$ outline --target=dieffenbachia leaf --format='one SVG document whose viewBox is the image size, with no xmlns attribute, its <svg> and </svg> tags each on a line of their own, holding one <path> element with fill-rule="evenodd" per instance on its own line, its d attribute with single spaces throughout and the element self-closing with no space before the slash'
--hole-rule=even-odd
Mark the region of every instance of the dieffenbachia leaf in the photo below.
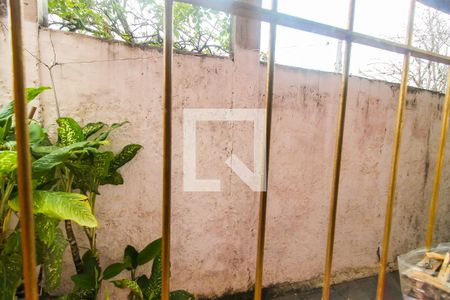
<svg viewBox="0 0 450 300">
<path fill-rule="evenodd" d="M 65 146 L 84 141 L 86 140 L 85 136 L 81 127 L 73 118 L 66 117 L 56 119 L 59 126 L 57 130 L 58 134 L 58 144 Z"/>
<path fill-rule="evenodd" d="M 137 282 L 130 279 L 124 279 L 120 280 L 115 280 L 111 282 L 117 287 L 122 289 L 127 288 L 131 290 L 138 298 L 138 299 L 142 300 L 144 299 L 143 296 L 142 292 Z"/>
<path fill-rule="evenodd" d="M 17 153 L 14 151 L 0 151 L 0 176 L 3 175 L 7 174 L 13 171 L 17 168 Z"/>
<path fill-rule="evenodd" d="M 110 168 L 111 171 L 115 171 L 130 161 L 135 157 L 137 153 L 142 147 L 141 145 L 135 144 L 130 144 L 126 146 L 125 146 L 120 153 L 115 156 L 111 163 Z"/>
<path fill-rule="evenodd" d="M 169 297 L 170 300 L 194 300 L 196 299 L 195 296 L 188 292 L 184 290 L 178 290 L 170 292 Z"/>
<path fill-rule="evenodd" d="M 41 142 L 46 136 L 45 130 L 42 127 L 39 123 L 33 121 L 28 125 L 29 133 L 29 140 L 30 144 L 37 144 Z"/>
<path fill-rule="evenodd" d="M 102 141 L 106 140 L 110 133 L 114 130 L 124 125 L 125 124 L 130 123 L 127 121 L 126 121 L 119 123 L 115 123 L 111 125 L 109 129 L 106 131 L 101 133 L 95 140 L 98 141 Z"/>
<path fill-rule="evenodd" d="M 42 214 L 39 214 L 35 216 L 35 228 L 36 234 L 38 239 L 47 245 L 53 244 L 55 241 L 56 233 L 59 220 L 52 218 L 49 217 Z"/>
<path fill-rule="evenodd" d="M 145 264 L 149 262 L 155 258 L 155 257 L 161 253 L 162 249 L 162 239 L 160 238 L 158 239 L 153 241 L 149 244 L 141 251 L 139 252 L 138 259 L 138 264 L 141 265 Z"/>
<path fill-rule="evenodd" d="M 99 178 L 103 178 L 108 176 L 111 163 L 113 161 L 114 157 L 114 156 L 113 152 L 109 151 L 94 151 L 92 152 L 93 158 L 92 169 L 94 177 Z"/>
<path fill-rule="evenodd" d="M 80 142 L 73 144 L 54 150 L 38 159 L 32 163 L 32 168 L 34 172 L 41 172 L 46 171 L 55 167 L 65 162 L 70 156 L 73 151 L 84 149 L 86 147 L 91 146 L 93 142 L 86 141 Z M 53 147 L 49 147 L 48 150 L 54 149 Z M 38 148 L 41 149 L 41 147 Z"/>
<path fill-rule="evenodd" d="M 125 270 L 125 265 L 122 263 L 113 263 L 106 268 L 103 273 L 103 279 L 107 280 L 112 278 L 119 274 L 124 270 Z"/>
<path fill-rule="evenodd" d="M 125 267 L 129 270 L 137 268 L 138 264 L 138 252 L 133 246 L 129 245 L 127 245 L 124 251 L 124 259 L 123 259 Z"/>
<path fill-rule="evenodd" d="M 31 88 L 27 88 L 26 91 L 26 98 L 27 102 L 29 102 L 33 100 L 40 94 L 44 91 L 50 89 L 50 87 L 42 86 L 41 87 Z M 13 115 L 14 113 L 14 101 L 10 101 L 6 106 L 1 109 L 0 110 L 0 119 L 5 119 Z"/>
<path fill-rule="evenodd" d="M 60 228 L 55 228 L 55 233 L 53 242 L 49 244 L 45 245 L 45 249 L 42 253 L 42 263 L 44 274 L 45 282 L 45 286 L 46 290 L 51 291 L 55 289 L 59 286 L 61 279 L 63 256 L 66 246 L 67 248 L 68 243 L 64 237 L 62 232 Z"/>
<path fill-rule="evenodd" d="M 84 135 L 86 139 L 87 138 L 96 133 L 100 130 L 105 126 L 107 125 L 102 122 L 97 122 L 95 123 L 89 123 L 81 129 Z"/>
<path fill-rule="evenodd" d="M 22 259 L 21 255 L 17 253 L 14 253 L 10 255 L 0 255 L 0 299 L 15 299 L 16 291 L 21 282 L 22 274 Z"/>
<path fill-rule="evenodd" d="M 103 178 L 100 180 L 100 184 L 104 185 L 107 184 L 116 185 L 120 185 L 124 183 L 124 180 L 122 176 L 119 172 L 116 171 L 108 175 L 108 177 Z"/>
<path fill-rule="evenodd" d="M 162 264 L 161 255 L 159 254 L 160 255 L 156 256 L 153 262 L 152 267 L 151 275 L 149 279 L 149 286 L 148 288 L 150 292 L 148 299 L 154 300 L 159 299 L 161 295 L 162 279 Z"/>
<path fill-rule="evenodd" d="M 36 214 L 43 214 L 47 216 L 61 220 L 71 220 L 82 226 L 91 227 L 96 227 L 98 224 L 96 218 L 92 213 L 91 208 L 87 199 L 87 196 L 81 194 L 60 192 L 40 191 L 33 191 L 33 212 Z M 18 196 L 9 201 L 9 205 L 13 210 L 18 211 L 19 209 Z"/>
</svg>

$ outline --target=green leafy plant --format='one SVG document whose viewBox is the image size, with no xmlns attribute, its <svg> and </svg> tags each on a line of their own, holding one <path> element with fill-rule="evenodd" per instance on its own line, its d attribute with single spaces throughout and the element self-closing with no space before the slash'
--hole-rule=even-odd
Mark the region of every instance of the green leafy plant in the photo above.
<svg viewBox="0 0 450 300">
<path fill-rule="evenodd" d="M 87 34 L 106 39 L 115 39 L 124 41 L 128 43 L 162 47 L 163 39 L 163 21 L 164 3 L 160 0 L 145 0 L 131 1 L 109 0 L 49 0 L 49 27 Z M 217 11 L 184 3 L 175 2 L 173 11 L 174 39 L 174 48 L 182 50 L 191 51 L 196 53 L 220 55 L 228 55 L 231 51 L 230 27 L 231 21 L 230 15 Z"/>
<path fill-rule="evenodd" d="M 113 263 L 106 268 L 103 273 L 103 279 L 111 281 L 117 288 L 131 290 L 127 298 L 131 300 L 155 300 L 161 298 L 161 277 L 162 273 L 161 266 L 161 239 L 157 239 L 148 244 L 144 249 L 139 252 L 132 245 L 127 245 L 124 251 L 123 261 L 118 263 Z M 170 300 L 192 300 L 196 298 L 189 292 L 182 290 L 178 290 L 170 293 Z M 145 275 L 137 276 L 138 268 L 147 264 L 153 260 L 150 276 Z M 110 280 L 125 271 L 129 271 L 130 278 L 122 279 Z"/>
<path fill-rule="evenodd" d="M 39 158 L 33 162 L 33 169 L 44 177 L 53 178 L 52 186 L 55 190 L 66 192 L 78 191 L 83 195 L 86 205 L 90 213 L 95 217 L 96 198 L 99 194 L 99 186 L 109 184 L 116 185 L 123 184 L 124 180 L 118 170 L 133 159 L 142 147 L 141 145 L 133 144 L 126 145 L 118 154 L 108 150 L 103 150 L 102 146 L 109 143 L 107 139 L 112 131 L 121 127 L 129 122 L 116 123 L 109 126 L 101 122 L 92 123 L 82 126 L 69 116 L 57 119 L 58 126 L 57 131 L 58 139 L 54 144 L 49 141 L 44 145 L 32 147 L 33 154 Z M 72 279 L 75 285 L 73 291 L 68 297 L 75 299 L 96 299 L 101 283 L 100 255 L 97 249 L 97 236 L 96 227 L 77 223 L 82 226 L 86 237 L 89 242 L 89 250 L 81 256 L 76 236 L 72 227 L 72 220 L 68 217 L 65 221 L 65 230 L 76 272 Z M 53 173 L 47 174 L 50 168 Z"/>
<path fill-rule="evenodd" d="M 63 253 L 67 246 L 67 242 L 58 226 L 61 220 L 71 220 L 81 225 L 91 228 L 97 226 L 97 221 L 91 210 L 87 197 L 81 194 L 56 191 L 50 183 L 55 180 L 50 176 L 53 168 L 50 164 L 42 164 L 33 154 L 33 212 L 35 216 L 35 230 L 37 257 L 37 261 L 40 271 L 39 284 L 43 294 L 53 290 L 60 284 Z M 16 218 L 20 214 L 18 202 L 16 174 L 17 158 L 13 115 L 14 111 L 14 105 L 12 100 L 0 110 L 0 251 L 0 299 L 14 299 L 22 283 L 22 259 L 21 255 L 20 226 Z M 29 120 L 30 150 L 35 147 L 41 147 L 47 144 L 48 138 L 46 131 L 35 120 Z M 27 100 L 31 101 L 48 88 L 44 87 L 26 89 Z M 56 156 L 52 149 L 46 154 Z"/>
</svg>

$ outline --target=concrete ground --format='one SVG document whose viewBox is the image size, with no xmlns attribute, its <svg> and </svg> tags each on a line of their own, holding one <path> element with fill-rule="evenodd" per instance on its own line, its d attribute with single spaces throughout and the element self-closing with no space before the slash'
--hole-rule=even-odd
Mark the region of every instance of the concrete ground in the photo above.
<svg viewBox="0 0 450 300">
<path fill-rule="evenodd" d="M 356 280 L 332 286 L 330 297 L 333 300 L 371 300 L 375 299 L 377 284 L 377 276 Z M 387 274 L 386 281 L 385 300 L 401 300 L 402 298 L 398 273 L 396 272 Z M 294 293 L 278 297 L 271 298 L 271 300 L 321 300 L 321 288 L 310 292 L 300 294 Z"/>
</svg>

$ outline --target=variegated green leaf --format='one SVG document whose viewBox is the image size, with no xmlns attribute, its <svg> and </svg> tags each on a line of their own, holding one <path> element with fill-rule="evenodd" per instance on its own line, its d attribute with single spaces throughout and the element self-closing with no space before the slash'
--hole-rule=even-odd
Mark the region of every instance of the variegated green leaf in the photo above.
<svg viewBox="0 0 450 300">
<path fill-rule="evenodd" d="M 97 122 L 95 123 L 89 123 L 81 129 L 84 135 L 86 139 L 87 138 L 96 133 L 100 130 L 105 126 L 107 125 L 102 122 Z"/>
<path fill-rule="evenodd" d="M 21 282 L 22 272 L 22 257 L 17 253 L 10 255 L 4 255 L 0 256 L 0 299 L 4 299 L 7 300 L 11 299 L 15 299 L 16 291 Z"/>
<path fill-rule="evenodd" d="M 149 291 L 150 289 L 149 299 L 154 300 L 159 299 L 161 294 L 162 278 L 162 264 L 161 255 L 157 255 L 153 261 L 151 275 L 149 279 Z"/>
<path fill-rule="evenodd" d="M 110 168 L 112 172 L 118 169 L 130 161 L 135 157 L 137 153 L 142 147 L 141 145 L 135 144 L 130 144 L 126 146 L 125 146 L 120 153 L 116 155 L 111 163 L 111 164 Z"/>
<path fill-rule="evenodd" d="M 119 172 L 115 171 L 107 177 L 103 178 L 100 180 L 100 184 L 104 185 L 107 184 L 116 185 L 120 185 L 124 183 L 123 177 L 122 176 Z"/>
<path fill-rule="evenodd" d="M 176 290 L 178 291 L 174 291 L 170 292 L 169 297 L 170 300 L 194 300 L 196 299 L 195 296 L 188 292 L 184 290 Z"/>
<path fill-rule="evenodd" d="M 55 228 L 55 233 L 53 243 L 46 245 L 45 250 L 43 254 L 43 269 L 44 273 L 45 283 L 46 290 L 51 291 L 55 289 L 59 286 L 61 279 L 62 267 L 63 255 L 68 243 L 64 237 L 62 232 L 60 228 Z"/>
<path fill-rule="evenodd" d="M 90 145 L 93 142 L 81 142 L 69 145 L 55 150 L 43 156 L 37 160 L 33 162 L 32 166 L 33 172 L 41 172 L 49 170 L 65 162 L 69 158 L 72 151 L 80 150 Z M 55 148 L 49 148 L 50 150 Z M 41 147 L 38 148 L 41 149 Z"/>
<path fill-rule="evenodd" d="M 0 151 L 0 176 L 3 175 L 7 174 L 13 171 L 17 168 L 17 153 L 14 151 Z"/>
<path fill-rule="evenodd" d="M 80 142 L 85 141 L 85 137 L 82 129 L 78 123 L 74 119 L 67 117 L 56 119 L 59 126 L 57 130 L 58 132 L 58 143 L 63 146 L 67 146 L 76 143 Z"/>
<path fill-rule="evenodd" d="M 130 279 L 124 279 L 120 280 L 116 280 L 111 282 L 117 287 L 122 289 L 127 288 L 131 290 L 139 299 L 143 300 L 143 295 L 141 290 L 137 282 Z"/>
<path fill-rule="evenodd" d="M 113 152 L 109 151 L 94 151 L 93 154 L 93 163 L 92 165 L 94 176 L 98 178 L 103 178 L 108 176 L 111 163 L 114 158 L 114 156 Z"/>
<path fill-rule="evenodd" d="M 39 214 L 35 216 L 35 228 L 36 234 L 39 239 L 40 240 L 47 245 L 50 245 L 54 243 L 58 224 L 60 222 L 56 219 L 50 218 L 42 214 Z"/>
<path fill-rule="evenodd" d="M 33 191 L 33 211 L 36 215 L 40 213 L 47 216 L 61 220 L 71 220 L 82 226 L 91 227 L 96 227 L 98 224 L 96 219 L 92 212 L 86 196 L 81 194 L 60 192 L 40 191 Z M 10 207 L 16 211 L 19 211 L 18 197 L 17 197 L 9 201 Z"/>
<path fill-rule="evenodd" d="M 109 129 L 106 131 L 101 133 L 95 140 L 98 141 L 102 141 L 106 140 L 110 133 L 114 130 L 124 125 L 125 124 L 130 123 L 127 121 L 126 121 L 119 123 L 115 123 L 111 125 Z"/>
</svg>

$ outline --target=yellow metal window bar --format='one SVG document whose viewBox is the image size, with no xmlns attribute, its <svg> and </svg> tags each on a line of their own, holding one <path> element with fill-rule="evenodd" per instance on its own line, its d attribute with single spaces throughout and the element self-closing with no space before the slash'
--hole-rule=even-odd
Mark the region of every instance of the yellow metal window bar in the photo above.
<svg viewBox="0 0 450 300">
<path fill-rule="evenodd" d="M 165 0 L 164 27 L 164 34 L 163 57 L 164 62 L 163 89 L 163 174 L 162 197 L 162 281 L 161 300 L 169 300 L 170 284 L 170 249 L 171 227 L 171 176 L 172 132 L 172 59 L 173 55 L 172 40 L 172 28 L 173 22 L 172 18 L 173 6 L 173 0 Z"/>
<path fill-rule="evenodd" d="M 428 226 L 426 236 L 425 245 L 428 249 L 432 247 L 434 227 L 436 216 L 437 205 L 439 196 L 440 183 L 442 168 L 444 161 L 444 153 L 448 128 L 448 122 L 450 106 L 450 69 L 448 72 L 448 77 L 447 90 L 444 105 L 442 112 L 442 121 L 441 130 L 435 169 L 435 173 L 432 192 L 430 204 L 429 213 Z"/>
<path fill-rule="evenodd" d="M 270 26 L 269 47 L 268 58 L 266 84 L 266 92 L 265 131 L 265 143 L 263 167 L 264 173 L 264 190 L 260 194 L 260 201 L 258 227 L 257 252 L 254 299 L 259 300 L 262 298 L 263 272 L 265 237 L 267 203 L 268 183 L 269 173 L 270 149 L 271 133 L 272 113 L 274 76 L 275 58 L 276 34 L 277 25 L 271 22 Z M 277 12 L 278 0 L 272 0 L 272 11 Z"/>
<path fill-rule="evenodd" d="M 402 75 L 398 104 L 394 140 L 389 184 L 388 193 L 388 197 L 386 206 L 384 230 L 380 262 L 380 266 L 377 289 L 377 293 L 376 300 L 384 300 L 385 280 L 386 270 L 389 251 L 389 247 L 392 219 L 393 206 L 395 198 L 398 166 L 403 123 L 403 116 L 404 108 L 407 92 L 408 82 L 409 78 L 408 73 L 409 73 L 410 53 L 408 52 L 404 55 Z M 416 0 L 411 0 L 409 10 L 408 23 L 406 37 L 406 45 L 410 48 L 412 41 Z"/>
<path fill-rule="evenodd" d="M 269 61 L 267 73 L 266 100 L 266 136 L 265 181 L 267 189 L 268 180 L 271 116 L 273 95 L 274 65 L 274 57 L 276 33 L 276 24 L 339 39 L 346 40 L 345 64 L 342 81 L 333 182 L 333 195 L 331 200 L 329 232 L 324 284 L 324 299 L 328 299 L 331 267 L 339 175 L 346 97 L 348 85 L 348 65 L 350 60 L 351 42 L 399 53 L 404 54 L 403 72 L 398 105 L 392 162 L 384 232 L 383 246 L 381 255 L 380 270 L 377 292 L 377 300 L 383 299 L 386 267 L 392 218 L 392 213 L 395 191 L 404 104 L 407 91 L 409 61 L 411 56 L 450 65 L 450 57 L 416 48 L 411 46 L 415 4 L 415 0 L 411 0 L 406 44 L 397 43 L 354 32 L 352 27 L 354 0 L 352 2 L 349 17 L 349 29 L 344 29 L 276 12 L 276 0 L 272 6 L 272 11 L 237 1 L 229 0 L 178 0 L 181 1 L 214 9 L 239 16 L 271 23 L 271 31 Z M 21 4 L 19 0 L 9 0 L 10 12 L 13 68 L 18 164 L 18 180 L 24 268 L 24 285 L 27 299 L 37 299 L 37 286 L 32 205 L 30 159 L 28 149 L 28 140 L 22 48 Z M 173 0 L 165 0 L 164 67 L 163 111 L 163 161 L 162 226 L 163 238 L 162 261 L 162 299 L 169 300 L 170 260 L 171 175 L 171 141 L 172 135 L 171 120 L 172 98 L 172 18 Z M 443 112 L 441 134 L 430 207 L 429 223 L 426 240 L 427 247 L 431 246 L 443 159 L 446 134 L 447 134 L 450 96 L 450 72 L 449 75 L 449 89 L 446 96 Z M 255 291 L 255 299 L 261 299 L 267 191 L 261 193 L 258 237 L 258 246 Z"/>
<path fill-rule="evenodd" d="M 14 99 L 15 123 L 18 165 L 17 172 L 19 200 L 20 213 L 19 215 L 21 230 L 21 236 L 23 263 L 23 273 L 26 300 L 38 300 L 37 286 L 34 225 L 33 213 L 32 208 L 31 162 L 29 150 L 29 143 L 27 109 L 25 94 L 25 80 L 23 56 L 22 19 L 21 21 L 21 0 L 9 0 L 10 26 L 12 50 L 13 74 Z"/>
<path fill-rule="evenodd" d="M 322 299 L 324 300 L 328 300 L 330 291 L 332 263 L 335 231 L 337 206 L 339 190 L 339 185 L 341 165 L 342 152 L 344 131 L 346 108 L 348 89 L 348 84 L 350 63 L 352 42 L 349 37 L 345 42 L 344 59 L 344 63 L 341 83 L 340 100 L 338 112 L 338 118 L 336 140 L 333 168 L 332 184 L 330 205 L 329 220 L 325 266 L 323 282 Z M 355 4 L 355 0 L 351 0 L 348 15 L 348 29 L 351 33 L 353 31 Z"/>
<path fill-rule="evenodd" d="M 450 57 L 436 53 L 423 50 L 412 46 L 394 42 L 355 32 L 351 32 L 348 30 L 294 16 L 276 12 L 242 2 L 231 0 L 176 0 L 179 2 L 183 2 L 201 6 L 221 11 L 242 17 L 271 23 L 321 35 L 343 40 L 350 36 L 353 43 L 360 44 L 380 49 L 403 54 L 410 53 L 412 56 L 428 60 L 445 64 L 450 64 Z"/>
</svg>

